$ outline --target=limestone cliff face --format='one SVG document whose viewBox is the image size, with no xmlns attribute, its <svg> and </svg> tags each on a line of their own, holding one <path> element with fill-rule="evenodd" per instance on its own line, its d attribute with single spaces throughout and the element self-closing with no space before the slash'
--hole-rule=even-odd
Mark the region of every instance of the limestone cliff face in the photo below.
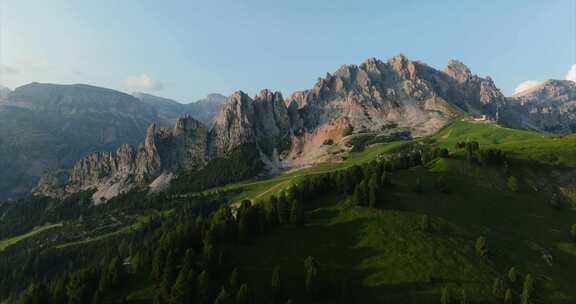
<svg viewBox="0 0 576 304">
<path fill-rule="evenodd" d="M 270 171 L 299 166 L 303 166 L 326 160 L 328 147 L 325 142 L 338 143 L 349 132 L 380 132 L 399 129 L 415 136 L 422 136 L 436 132 L 458 114 L 458 108 L 471 112 L 490 115 L 505 99 L 490 79 L 484 79 L 474 75 L 461 62 L 451 61 L 444 71 L 438 71 L 422 63 L 411 61 L 400 55 L 385 62 L 372 58 L 359 65 L 344 65 L 335 72 L 319 79 L 311 89 L 294 93 L 285 101 L 280 93 L 265 89 L 252 98 L 241 91 L 232 94 L 224 104 L 210 129 L 188 116 L 180 117 L 173 128 L 159 128 L 153 124 L 148 128 L 145 141 L 136 149 L 127 145 L 122 146 L 114 153 L 96 153 L 79 161 L 73 168 L 66 192 L 70 193 L 84 189 L 94 188 L 98 190 L 95 199 L 108 198 L 137 185 L 164 184 L 181 170 L 198 170 L 214 158 L 225 157 L 242 145 L 248 144 L 253 145 L 259 150 L 262 159 Z M 43 190 L 51 187 L 38 187 Z"/>
<path fill-rule="evenodd" d="M 514 126 L 540 131 L 564 133 L 569 132 L 576 132 L 576 82 L 565 80 L 549 80 L 536 87 L 517 94 L 509 98 L 507 104 L 502 110 L 502 117 L 504 121 Z"/>
<path fill-rule="evenodd" d="M 186 114 L 177 120 L 174 128 L 157 128 L 154 123 L 148 128 L 145 140 L 137 149 L 127 144 L 120 146 L 116 152 L 98 152 L 80 160 L 72 168 L 68 183 L 65 188 L 65 193 L 72 193 L 93 188 L 97 190 L 95 201 L 107 199 L 130 189 L 134 186 L 148 184 L 164 173 L 198 169 L 205 165 L 207 158 L 207 149 L 208 131 L 206 127 Z M 49 189 L 45 185 L 43 189 L 38 187 L 37 191 Z M 50 192 L 41 194 L 58 196 Z"/>
<path fill-rule="evenodd" d="M 214 126 L 210 135 L 212 144 L 211 147 L 211 153 L 218 156 L 222 156 L 231 151 L 234 147 L 247 142 L 254 138 L 254 123 L 253 119 L 255 111 L 254 108 L 254 102 L 249 96 L 242 92 L 235 92 L 228 100 L 225 104 L 222 110 L 216 117 Z"/>
<path fill-rule="evenodd" d="M 456 60 L 450 60 L 444 70 L 440 72 L 422 63 L 417 63 L 418 75 L 430 84 L 433 90 L 440 97 L 464 111 L 474 114 L 483 114 L 494 118 L 497 108 L 505 102 L 505 97 L 495 85 L 490 77 L 483 78 L 472 74 L 470 70 L 462 63 Z"/>
<path fill-rule="evenodd" d="M 161 128 L 157 129 L 156 125 L 152 124 L 148 129 L 144 144 L 139 146 L 137 155 L 136 155 L 134 168 L 136 180 L 138 182 L 144 182 L 158 174 L 162 166 L 162 161 L 159 155 L 157 144 L 159 137 L 166 133 L 166 130 Z"/>
<path fill-rule="evenodd" d="M 409 129 L 416 136 L 434 133 L 456 114 L 453 105 L 466 111 L 491 115 L 496 104 L 504 102 L 504 97 L 490 79 L 484 79 L 472 74 L 467 67 L 457 61 L 451 60 L 444 71 L 438 71 L 420 62 L 412 62 L 402 55 L 398 55 L 385 62 L 372 58 L 359 65 L 345 65 L 332 74 L 318 80 L 315 86 L 310 90 L 293 94 L 288 102 L 290 117 L 294 125 L 300 125 L 309 132 L 339 117 L 346 117 L 354 131 L 378 131 L 393 124 Z M 296 107 L 300 117 L 294 115 Z"/>
<path fill-rule="evenodd" d="M 242 92 L 237 92 L 232 95 L 216 119 L 215 124 L 210 134 L 211 138 L 210 145 L 212 156 L 217 157 L 225 156 L 228 153 L 240 145 L 248 143 L 262 143 L 262 140 L 269 140 L 274 141 L 279 138 L 285 137 L 289 137 L 291 133 L 291 123 L 287 108 L 282 96 L 279 92 L 272 92 L 268 90 L 263 90 L 253 99 Z"/>
</svg>

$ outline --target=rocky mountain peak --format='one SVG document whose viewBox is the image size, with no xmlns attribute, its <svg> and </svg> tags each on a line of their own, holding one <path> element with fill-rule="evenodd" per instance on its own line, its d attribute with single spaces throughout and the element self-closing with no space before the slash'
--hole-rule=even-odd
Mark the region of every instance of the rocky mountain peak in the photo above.
<svg viewBox="0 0 576 304">
<path fill-rule="evenodd" d="M 266 88 L 266 89 L 259 90 L 261 91 L 255 96 L 255 99 L 266 100 L 270 100 L 274 99 L 274 92 Z"/>
<path fill-rule="evenodd" d="M 231 95 L 229 97 L 224 104 L 223 110 L 232 108 L 236 107 L 240 105 L 244 105 L 253 101 L 247 94 L 240 90 L 235 92 Z"/>
<path fill-rule="evenodd" d="M 504 110 L 504 119 L 512 125 L 524 128 L 542 131 L 563 133 L 576 131 L 576 83 L 568 80 L 549 80 L 537 86 L 514 95 L 508 99 Z"/>
<path fill-rule="evenodd" d="M 145 147 L 151 147 L 155 146 L 156 128 L 157 130 L 156 124 L 154 123 L 152 123 L 147 129 L 146 135 L 144 143 Z"/>
<path fill-rule="evenodd" d="M 367 72 L 372 75 L 381 75 L 384 68 L 385 63 L 378 59 L 373 57 L 366 59 L 360 66 L 359 66 L 361 70 L 363 70 Z"/>
<path fill-rule="evenodd" d="M 463 63 L 460 61 L 454 59 L 450 59 L 447 66 L 445 67 L 444 72 L 445 73 L 460 83 L 464 83 L 468 81 L 472 76 L 472 74 L 468 67 Z"/>
<path fill-rule="evenodd" d="M 255 100 L 265 101 L 269 102 L 273 102 L 278 101 L 283 102 L 283 98 L 281 93 L 277 91 L 276 92 L 272 92 L 272 91 L 268 89 L 264 89 L 259 92 L 259 93 L 255 98 Z"/>
<path fill-rule="evenodd" d="M 223 95 L 218 93 L 209 93 L 204 100 L 210 102 L 216 102 L 220 103 L 226 100 L 226 96 Z"/>
<path fill-rule="evenodd" d="M 381 60 L 375 57 L 371 57 L 367 59 L 362 63 L 361 62 L 360 66 L 369 67 L 375 66 L 373 67 L 375 67 L 383 63 Z"/>
<path fill-rule="evenodd" d="M 307 91 L 298 91 L 294 92 L 287 98 L 285 102 L 287 107 L 289 108 L 298 109 L 303 106 L 305 105 L 305 96 L 306 98 Z"/>
<path fill-rule="evenodd" d="M 406 57 L 402 54 L 400 54 L 395 56 L 388 60 L 388 64 L 397 75 L 402 79 L 414 79 L 416 72 L 416 68 L 413 62 L 412 62 Z"/>
<path fill-rule="evenodd" d="M 174 133 L 177 134 L 177 133 L 200 128 L 205 126 L 200 122 L 198 121 L 193 118 L 188 114 L 184 114 L 179 117 L 176 121 L 174 129 Z"/>
<path fill-rule="evenodd" d="M 567 80 L 558 80 L 550 79 L 528 90 L 523 91 L 516 94 L 513 97 L 518 100 L 525 100 L 529 99 L 534 100 L 548 101 L 552 100 L 556 102 L 563 102 L 576 99 L 576 82 L 571 81 Z"/>
<path fill-rule="evenodd" d="M 212 153 L 218 156 L 224 155 L 240 145 L 251 142 L 255 142 L 259 139 L 278 136 L 289 132 L 291 126 L 287 108 L 281 93 L 264 89 L 253 99 L 241 91 L 239 91 L 231 95 L 216 119 L 216 123 L 211 131 L 211 136 L 212 140 L 210 145 Z"/>
</svg>

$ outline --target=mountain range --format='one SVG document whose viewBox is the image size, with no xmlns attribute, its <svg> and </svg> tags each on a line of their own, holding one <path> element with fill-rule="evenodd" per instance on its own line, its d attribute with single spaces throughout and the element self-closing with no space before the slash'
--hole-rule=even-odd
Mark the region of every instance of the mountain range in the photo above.
<svg viewBox="0 0 576 304">
<path fill-rule="evenodd" d="M 175 120 L 174 127 L 168 128 L 155 123 L 148 127 L 144 141 L 136 148 L 131 141 L 126 141 L 114 152 L 98 152 L 78 161 L 64 177 L 45 179 L 36 190 L 36 194 L 61 197 L 84 190 L 95 189 L 93 200 L 100 202 L 139 186 L 151 185 L 157 190 L 167 186 L 172 178 L 180 173 L 200 170 L 215 160 L 224 158 L 246 146 L 254 147 L 266 169 L 262 174 L 311 165 L 320 162 L 343 158 L 350 147 L 344 143 L 357 134 L 365 133 L 391 136 L 420 137 L 433 134 L 445 126 L 456 117 L 466 113 L 475 116 L 483 115 L 486 120 L 512 126 L 552 132 L 570 132 L 574 130 L 575 96 L 575 83 L 564 81 L 549 81 L 534 89 L 506 98 L 489 77 L 483 78 L 473 74 L 463 63 L 452 59 L 443 70 L 437 70 L 419 61 L 411 61 L 401 54 L 386 61 L 371 58 L 359 65 L 344 65 L 335 72 L 319 79 L 311 89 L 294 93 L 285 99 L 281 93 L 265 89 L 253 98 L 241 91 L 236 92 L 227 99 L 211 125 L 206 123 L 208 118 L 187 114 L 179 104 L 169 100 L 142 94 L 135 95 L 146 105 L 156 105 L 157 111 L 163 115 L 163 124 Z"/>
<path fill-rule="evenodd" d="M 309 89 L 286 95 L 265 88 L 253 96 L 239 90 L 228 97 L 213 95 L 188 106 L 166 98 L 140 93 L 129 94 L 86 85 L 58 85 L 31 83 L 0 96 L 0 185 L 27 195 L 10 200 L 0 200 L 0 303 L 513 303 L 572 304 L 576 298 L 573 276 L 576 266 L 576 138 L 574 131 L 576 84 L 570 81 L 550 80 L 506 98 L 489 77 L 476 76 L 462 63 L 453 59 L 441 70 L 399 55 L 385 61 L 371 58 L 358 65 L 345 65 L 319 79 Z"/>
<path fill-rule="evenodd" d="M 114 90 L 81 84 L 69 85 L 61 85 L 38 83 L 31 83 L 12 90 L 3 89 L 0 95 L 0 171 L 3 175 L 0 179 L 0 198 L 8 198 L 28 193 L 48 171 L 57 175 L 58 169 L 72 166 L 74 162 L 96 151 L 114 150 L 123 143 L 136 144 L 144 139 L 148 127 L 151 123 L 166 124 L 173 124 L 175 120 L 174 111 L 195 115 L 208 124 L 222 104 L 225 97 L 215 94 L 202 101 L 185 105 L 148 95 L 136 94 L 134 96 Z"/>
</svg>

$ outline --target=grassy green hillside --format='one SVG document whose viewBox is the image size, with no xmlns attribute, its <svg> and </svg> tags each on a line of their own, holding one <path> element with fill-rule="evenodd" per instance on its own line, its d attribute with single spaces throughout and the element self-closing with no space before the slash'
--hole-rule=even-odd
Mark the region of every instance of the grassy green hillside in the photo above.
<svg viewBox="0 0 576 304">
<path fill-rule="evenodd" d="M 457 142 L 476 141 L 485 147 L 494 147 L 510 153 L 516 158 L 540 162 L 548 164 L 575 167 L 576 163 L 576 134 L 564 135 L 552 135 L 543 133 L 514 129 L 506 128 L 499 125 L 486 123 L 475 123 L 462 119 L 454 122 L 433 136 L 432 139 L 444 147 L 453 148 Z"/>
<path fill-rule="evenodd" d="M 45 231 L 50 229 L 62 227 L 63 226 L 62 222 L 57 224 L 47 224 L 40 227 L 36 227 L 31 231 L 25 234 L 24 234 L 14 237 L 2 240 L 0 240 L 0 251 L 4 250 L 10 246 L 15 244 L 21 241 L 34 236 Z"/>
<path fill-rule="evenodd" d="M 286 227 L 249 246 L 245 246 L 236 257 L 247 275 L 253 279 L 259 288 L 266 288 L 274 265 L 280 265 L 292 290 L 298 290 L 303 281 L 303 260 L 308 256 L 314 256 L 330 273 L 327 278 L 348 278 L 362 289 L 355 301 L 370 303 L 437 303 L 441 288 L 448 286 L 456 291 L 464 287 L 475 300 L 494 301 L 490 288 L 494 279 L 502 277 L 513 266 L 524 274 L 531 273 L 537 278 L 539 296 L 547 303 L 571 303 L 576 297 L 572 276 L 576 268 L 576 244 L 567 237 L 570 225 L 576 222 L 576 212 L 570 209 L 557 210 L 548 204 L 549 194 L 533 192 L 521 179 L 519 192 L 511 192 L 508 188 L 506 176 L 501 169 L 477 167 L 459 159 L 441 159 L 424 167 L 401 171 L 393 177 L 394 187 L 384 195 L 379 211 L 362 207 L 347 208 L 341 197 L 327 196 L 308 212 L 309 223 L 304 227 Z M 486 236 L 490 253 L 490 260 L 480 259 L 474 251 L 474 242 L 480 236 Z M 434 184 L 439 176 L 446 176 L 449 189 L 446 193 L 436 190 Z M 420 225 L 423 215 L 430 215 L 434 224 L 430 232 L 421 231 Z M 415 191 L 417 178 L 422 182 L 422 194 Z M 552 261 L 544 260 L 543 255 L 551 255 Z M 516 290 L 514 295 L 519 296 L 521 290 Z"/>
<path fill-rule="evenodd" d="M 168 196 L 146 197 L 140 194 L 130 194 L 99 207 L 100 211 L 86 214 L 82 224 L 77 221 L 65 222 L 61 228 L 49 230 L 37 235 L 27 234 L 28 239 L 44 237 L 49 247 L 57 252 L 73 252 L 125 243 L 119 250 L 128 263 L 126 267 L 130 272 L 123 287 L 107 294 L 103 303 L 115 303 L 125 298 L 129 303 L 151 303 L 160 288 L 157 282 L 133 269 L 132 261 L 144 258 L 130 244 L 139 238 L 151 236 L 144 247 L 152 264 L 158 247 L 174 241 L 183 228 L 173 223 L 201 225 L 203 234 L 207 228 L 226 231 L 241 224 L 239 219 L 228 219 L 228 228 L 214 228 L 225 212 L 213 217 L 208 203 L 197 209 L 208 216 L 206 220 L 191 217 L 194 201 L 214 197 L 237 208 L 242 200 L 249 199 L 269 213 L 270 201 L 294 186 L 313 184 L 313 178 L 337 179 L 361 166 L 364 175 L 385 163 L 403 163 L 402 156 L 422 150 L 423 154 L 443 148 L 450 150 L 449 156 L 435 156 L 423 164 L 404 165 L 390 169 L 391 184 L 378 191 L 376 207 L 353 204 L 357 196 L 343 190 L 339 181 L 311 199 L 304 200 L 304 224 L 268 224 L 264 232 L 247 240 L 223 244 L 221 261 L 211 272 L 214 298 L 222 286 L 228 288 L 227 277 L 233 267 L 238 268 L 241 280 L 251 286 L 257 303 L 268 303 L 272 295 L 271 280 L 274 268 L 279 267 L 282 285 L 281 299 L 291 299 L 296 303 L 439 303 L 443 290 L 448 290 L 454 303 L 460 303 L 461 292 L 465 292 L 470 303 L 501 303 L 504 290 L 509 289 L 515 303 L 520 303 L 525 275 L 530 274 L 536 281 L 531 303 L 567 304 L 576 302 L 576 289 L 573 278 L 576 268 L 576 243 L 570 236 L 570 226 L 576 223 L 576 141 L 574 135 L 558 136 L 506 128 L 495 125 L 458 120 L 431 137 L 369 146 L 364 151 L 350 153 L 345 161 L 321 164 L 272 177 L 235 183 L 201 192 Z M 507 154 L 505 163 L 485 165 L 468 159 L 466 149 L 456 148 L 457 143 L 477 141 L 482 149 L 499 149 Z M 305 291 L 304 260 L 312 256 L 318 265 L 320 297 Z M 111 225 L 99 234 L 93 223 L 101 221 L 96 215 L 108 219 Z M 198 264 L 205 268 L 205 247 L 196 248 Z M 73 231 L 79 240 L 55 235 L 60 231 Z M 516 270 L 518 279 L 513 283 L 507 276 L 511 267 Z M 496 296 L 492 290 L 495 280 L 502 283 Z M 487 241 L 480 251 L 476 248 L 479 238 Z M 89 235 L 89 242 L 81 240 L 81 235 Z"/>
<path fill-rule="evenodd" d="M 489 298 L 485 286 L 498 274 L 491 267 L 475 254 L 473 245 L 476 234 L 454 225 L 441 218 L 432 218 L 430 228 L 423 230 L 421 214 L 391 210 L 377 210 L 360 207 L 348 208 L 340 197 L 328 196 L 308 210 L 308 223 L 302 227 L 284 227 L 251 245 L 242 247 L 234 257 L 239 265 L 242 273 L 260 290 L 266 290 L 270 283 L 271 271 L 278 264 L 282 272 L 287 295 L 297 302 L 306 302 L 306 295 L 301 291 L 305 281 L 303 261 L 310 255 L 317 260 L 322 277 L 327 283 L 326 289 L 334 288 L 334 301 L 343 296 L 338 289 L 344 284 L 350 290 L 356 290 L 349 300 L 355 303 L 436 303 L 438 299 L 438 290 L 449 285 L 455 291 L 465 288 L 470 295 L 477 298 Z M 271 295 L 264 293 L 261 302 Z"/>
<path fill-rule="evenodd" d="M 557 136 L 505 128 L 497 125 L 457 121 L 430 139 L 441 147 L 453 149 L 457 142 L 478 141 L 482 147 L 503 149 L 513 159 L 522 161 L 507 173 L 501 168 L 488 168 L 470 164 L 455 153 L 456 159 L 440 159 L 424 167 L 400 172 L 394 179 L 395 188 L 385 195 L 383 210 L 376 212 L 362 208 L 350 210 L 342 207 L 342 198 L 330 196 L 324 199 L 320 206 L 309 211 L 310 222 L 306 227 L 286 228 L 256 244 L 243 249 L 237 260 L 245 264 L 245 270 L 264 288 L 269 282 L 270 273 L 275 264 L 280 264 L 292 281 L 302 282 L 302 260 L 310 254 L 329 265 L 337 265 L 341 273 L 354 273 L 355 280 L 368 289 L 367 293 L 381 300 L 405 297 L 418 299 L 413 303 L 421 303 L 418 294 L 434 293 L 433 298 L 437 296 L 440 284 L 427 282 L 422 276 L 441 277 L 444 270 L 455 286 L 467 285 L 466 280 L 453 278 L 464 275 L 486 288 L 494 278 L 501 276 L 511 267 L 536 274 L 541 281 L 540 292 L 552 302 L 569 303 L 576 295 L 570 274 L 576 270 L 576 244 L 567 237 L 570 225 L 576 222 L 576 214 L 570 206 L 570 198 L 565 196 L 565 208 L 558 210 L 549 205 L 551 192 L 534 190 L 534 176 L 547 177 L 552 170 L 572 175 L 570 168 L 576 165 L 576 139 L 575 135 Z M 380 145 L 359 153 L 353 153 L 347 161 L 336 164 L 327 164 L 295 172 L 262 182 L 246 184 L 240 198 L 262 199 L 261 193 L 272 194 L 307 176 L 340 169 L 370 160 L 380 153 L 393 151 L 405 143 L 397 143 L 390 145 Z M 458 233 L 443 235 L 449 241 L 444 243 L 431 237 L 422 238 L 416 227 L 421 214 L 429 214 L 438 221 L 450 223 Z M 473 253 L 460 250 L 473 248 L 474 239 L 480 235 L 486 236 L 494 256 L 493 264 L 485 265 L 476 259 Z M 448 194 L 434 190 L 434 183 L 439 176 L 445 177 L 450 184 Z M 520 189 L 512 193 L 508 186 L 508 174 L 519 178 Z M 460 254 L 460 268 L 442 265 L 443 260 L 457 259 Z M 433 246 L 437 252 L 428 256 L 426 250 L 417 250 L 419 246 Z M 416 179 L 420 179 L 424 193 L 415 193 Z M 389 249 L 397 247 L 402 243 L 403 252 Z M 552 262 L 544 260 L 543 255 L 552 255 Z M 479 288 L 477 293 L 488 292 Z M 539 171 L 547 168 L 547 173 Z"/>
</svg>

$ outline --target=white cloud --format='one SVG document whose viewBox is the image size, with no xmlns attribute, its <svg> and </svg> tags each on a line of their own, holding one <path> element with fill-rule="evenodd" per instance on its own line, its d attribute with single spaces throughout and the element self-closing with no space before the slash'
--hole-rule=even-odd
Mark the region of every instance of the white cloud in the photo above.
<svg viewBox="0 0 576 304">
<path fill-rule="evenodd" d="M 127 77 L 125 84 L 126 89 L 130 92 L 145 92 L 161 90 L 163 85 L 157 81 L 153 79 L 147 74 L 141 74 L 139 75 L 135 75 Z"/>
<path fill-rule="evenodd" d="M 565 79 L 568 80 L 575 82 L 576 82 L 576 64 L 573 64 L 570 69 L 566 75 Z"/>
<path fill-rule="evenodd" d="M 528 90 L 541 84 L 543 82 L 539 81 L 533 80 L 528 80 L 523 82 L 515 88 L 514 93 L 515 94 Z"/>
<path fill-rule="evenodd" d="M 49 81 L 51 75 L 54 70 L 54 66 L 50 65 L 44 57 L 30 54 L 19 54 L 14 57 L 6 59 L 6 61 L 0 64 L 0 81 L 4 84 L 16 87 L 34 81 Z"/>
<path fill-rule="evenodd" d="M 34 55 L 26 54 L 20 54 L 14 59 L 14 63 L 13 65 L 16 69 L 20 70 L 37 71 L 43 71 L 50 70 L 52 67 L 44 57 Z"/>
<path fill-rule="evenodd" d="M 18 74 L 19 72 L 17 69 L 11 66 L 5 65 L 4 64 L 0 64 L 0 76 L 5 75 L 11 75 Z"/>
</svg>

